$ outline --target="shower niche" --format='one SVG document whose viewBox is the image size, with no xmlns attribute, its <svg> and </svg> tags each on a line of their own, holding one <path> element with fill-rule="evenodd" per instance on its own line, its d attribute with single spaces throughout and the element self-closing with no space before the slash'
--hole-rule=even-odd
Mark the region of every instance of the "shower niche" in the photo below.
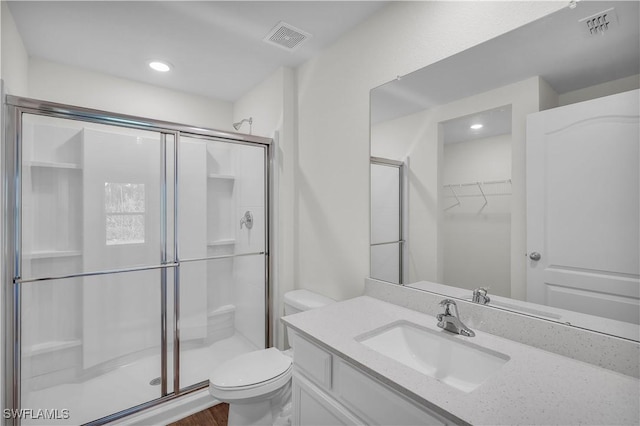
<svg viewBox="0 0 640 426">
<path fill-rule="evenodd" d="M 67 128 L 26 120 L 23 133 L 23 231 L 22 235 L 23 255 L 23 276 L 40 276 L 47 273 L 63 274 L 77 271 L 81 268 L 82 242 L 82 229 L 78 225 L 82 219 L 82 153 L 83 133 L 81 129 Z"/>
<path fill-rule="evenodd" d="M 78 128 L 57 126 L 42 117 L 26 116 L 23 124 L 22 175 L 22 240 L 21 277 L 41 277 L 71 274 L 82 269 L 82 209 L 82 161 L 83 131 Z M 70 280 L 65 286 L 57 286 L 50 282 L 44 282 L 34 286 L 25 286 L 22 291 L 23 299 L 31 301 L 23 307 L 23 340 L 22 345 L 23 369 L 32 372 L 26 385 L 33 389 L 41 389 L 57 383 L 73 379 L 76 374 L 76 366 L 81 356 L 82 342 L 78 327 L 82 314 L 80 306 L 82 294 L 78 280 Z M 59 310 L 57 306 L 68 304 L 67 309 Z"/>
<path fill-rule="evenodd" d="M 234 202 L 236 185 L 235 164 L 236 160 L 230 147 L 220 146 L 210 143 L 206 146 L 207 206 L 207 246 L 212 254 L 220 254 L 233 248 L 236 240 L 234 219 L 235 207 Z"/>
</svg>

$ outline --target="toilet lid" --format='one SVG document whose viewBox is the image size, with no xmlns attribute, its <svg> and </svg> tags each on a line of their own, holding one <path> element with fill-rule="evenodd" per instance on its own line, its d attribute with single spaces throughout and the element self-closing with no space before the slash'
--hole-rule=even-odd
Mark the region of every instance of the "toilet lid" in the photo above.
<svg viewBox="0 0 640 426">
<path fill-rule="evenodd" d="M 290 367 L 292 363 L 292 359 L 284 355 L 277 348 L 269 348 L 240 355 L 222 364 L 215 369 L 210 378 L 211 384 L 219 388 L 243 387 L 258 384 L 275 378 L 286 372 Z"/>
</svg>

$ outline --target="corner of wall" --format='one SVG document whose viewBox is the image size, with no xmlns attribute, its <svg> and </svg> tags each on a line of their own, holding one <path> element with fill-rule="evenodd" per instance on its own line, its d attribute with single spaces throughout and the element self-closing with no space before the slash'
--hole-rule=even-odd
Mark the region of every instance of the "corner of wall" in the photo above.
<svg viewBox="0 0 640 426">
<path fill-rule="evenodd" d="M 540 111 L 541 111 L 557 107 L 559 104 L 559 96 L 557 92 L 542 78 L 538 76 L 539 82 L 539 107 Z"/>
<path fill-rule="evenodd" d="M 5 90 L 7 94 L 22 96 L 28 96 L 28 69 L 29 57 L 12 15 L 6 2 L 2 0 L 1 5 L 1 46 L 0 75 L 5 83 Z"/>
<path fill-rule="evenodd" d="M 636 74 L 634 75 L 610 81 L 580 89 L 562 94 L 559 97 L 559 106 L 563 106 L 571 104 L 611 95 L 637 89 L 640 88 L 640 75 Z"/>
</svg>

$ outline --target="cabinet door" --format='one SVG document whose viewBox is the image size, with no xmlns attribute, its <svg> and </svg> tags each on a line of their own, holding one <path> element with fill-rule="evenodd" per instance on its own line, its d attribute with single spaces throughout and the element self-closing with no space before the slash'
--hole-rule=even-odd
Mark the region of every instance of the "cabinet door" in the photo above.
<svg viewBox="0 0 640 426">
<path fill-rule="evenodd" d="M 299 425 L 309 426 L 318 425 L 364 425 L 365 423 L 358 419 L 348 412 L 335 401 L 310 382 L 302 377 L 296 374 L 293 379 L 293 385 L 292 394 L 294 411 L 292 422 L 294 426 Z"/>
<path fill-rule="evenodd" d="M 442 425 L 454 423 L 443 418 L 425 407 L 419 406 L 380 382 L 367 375 L 341 360 L 334 363 L 334 373 L 335 379 L 334 394 L 339 402 L 365 420 L 368 425 Z"/>
</svg>

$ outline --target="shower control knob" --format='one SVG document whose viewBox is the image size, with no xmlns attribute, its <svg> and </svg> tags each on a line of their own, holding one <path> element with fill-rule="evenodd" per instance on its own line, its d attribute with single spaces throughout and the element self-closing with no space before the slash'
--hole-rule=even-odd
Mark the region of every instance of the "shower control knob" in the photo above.
<svg viewBox="0 0 640 426">
<path fill-rule="evenodd" d="M 537 252 L 533 252 L 529 254 L 529 258 L 534 261 L 539 261 L 541 258 L 541 254 Z"/>
<path fill-rule="evenodd" d="M 245 225 L 247 229 L 252 229 L 253 225 L 253 216 L 251 212 L 252 211 L 246 211 L 240 221 L 240 226 L 241 230 L 244 224 Z"/>
</svg>

